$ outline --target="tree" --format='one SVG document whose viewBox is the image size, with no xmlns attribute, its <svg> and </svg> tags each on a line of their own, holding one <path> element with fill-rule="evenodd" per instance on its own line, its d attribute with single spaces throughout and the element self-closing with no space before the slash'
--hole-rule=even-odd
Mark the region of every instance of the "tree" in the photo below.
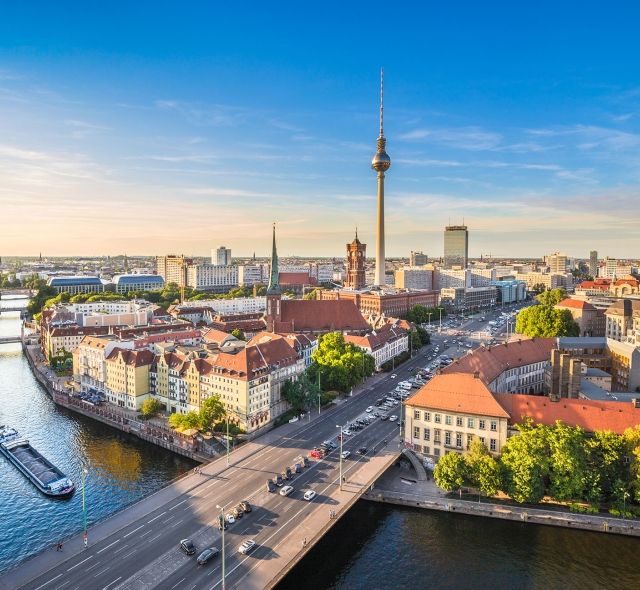
<svg viewBox="0 0 640 590">
<path fill-rule="evenodd" d="M 156 415 L 163 409 L 163 405 L 160 401 L 152 397 L 148 397 L 150 398 L 145 399 L 141 407 L 140 412 L 143 416 L 147 417 L 151 417 Z"/>
<path fill-rule="evenodd" d="M 241 329 L 237 328 L 233 330 L 232 329 L 231 335 L 240 340 L 246 340 L 245 334 L 244 333 Z"/>
<path fill-rule="evenodd" d="M 436 484 L 441 488 L 447 491 L 455 491 L 460 489 L 464 484 L 467 478 L 467 464 L 464 458 L 459 454 L 455 452 L 451 452 L 446 454 L 440 458 L 434 470 L 434 479 Z"/>
<path fill-rule="evenodd" d="M 564 288 L 556 288 L 548 290 L 542 292 L 536 296 L 537 301 L 541 304 L 548 307 L 553 307 L 566 298 L 567 294 Z"/>
<path fill-rule="evenodd" d="M 303 296 L 304 301 L 305 300 L 313 300 L 317 299 L 317 293 L 321 290 L 317 289 L 313 289 L 308 293 Z"/>
<path fill-rule="evenodd" d="M 573 319 L 569 310 L 565 309 L 560 310 L 544 305 L 535 305 L 527 308 L 520 311 L 517 316 L 516 327 L 516 332 L 531 337 L 539 337 L 578 336 L 580 332 L 579 326 Z"/>
<path fill-rule="evenodd" d="M 198 413 L 198 419 L 199 425 L 196 427 L 203 431 L 208 431 L 212 430 L 215 423 L 223 419 L 226 415 L 226 410 L 218 395 L 213 395 L 202 401 L 200 409 Z"/>
<path fill-rule="evenodd" d="M 421 326 L 417 325 L 415 328 L 417 333 L 420 338 L 421 342 L 423 346 L 430 344 L 430 336 L 426 329 L 422 328 Z"/>
<path fill-rule="evenodd" d="M 282 390 L 282 397 L 291 405 L 293 409 L 299 412 L 306 410 L 314 404 L 318 397 L 319 391 L 316 383 L 309 378 L 308 374 L 305 372 L 295 381 L 290 380 L 286 381 Z"/>
<path fill-rule="evenodd" d="M 548 448 L 546 426 L 533 426 L 531 420 L 527 420 L 518 426 L 519 434 L 508 439 L 503 447 L 501 462 L 505 470 L 506 490 L 512 499 L 520 503 L 538 503 L 545 495 L 545 483 L 549 470 Z"/>
<path fill-rule="evenodd" d="M 630 487 L 633 493 L 634 499 L 640 503 L 640 425 L 636 425 L 635 427 L 626 429 L 623 434 L 623 438 L 625 453 L 630 460 L 630 470 L 629 474 L 631 478 Z"/>
<path fill-rule="evenodd" d="M 557 421 L 554 426 L 546 429 L 549 452 L 549 478 L 550 482 L 549 491 L 550 495 L 559 500 L 581 499 L 585 488 L 586 464 L 584 431 L 578 427 L 572 427 Z"/>
<path fill-rule="evenodd" d="M 418 324 L 428 323 L 430 318 L 433 321 L 440 318 L 440 312 L 444 318 L 446 316 L 446 312 L 444 308 L 430 308 L 420 305 L 414 305 L 409 311 L 407 315 L 407 319 L 412 322 Z"/>
<path fill-rule="evenodd" d="M 501 468 L 499 463 L 495 458 L 490 455 L 486 455 L 479 458 L 475 466 L 478 489 L 487 496 L 494 496 L 502 489 L 503 485 Z"/>
<path fill-rule="evenodd" d="M 590 437 L 586 437 L 585 443 L 586 461 L 584 498 L 588 501 L 594 503 L 608 500 L 612 497 L 614 481 L 625 478 L 628 472 L 624 462 L 625 446 L 624 438 L 614 433 L 606 431 L 597 431 Z"/>
</svg>

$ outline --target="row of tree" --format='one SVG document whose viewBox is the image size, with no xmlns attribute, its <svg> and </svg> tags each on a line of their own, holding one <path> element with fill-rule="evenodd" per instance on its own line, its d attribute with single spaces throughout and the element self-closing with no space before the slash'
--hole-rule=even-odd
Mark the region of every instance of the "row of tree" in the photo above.
<svg viewBox="0 0 640 590">
<path fill-rule="evenodd" d="M 585 501 L 595 506 L 606 503 L 621 507 L 630 498 L 640 503 L 640 425 L 626 430 L 622 436 L 609 432 L 586 433 L 581 428 L 568 426 L 559 421 L 553 426 L 535 425 L 529 420 L 517 426 L 519 433 L 506 441 L 499 458 L 494 458 L 479 439 L 473 440 L 466 454 L 448 453 L 439 460 L 434 471 L 434 478 L 438 486 L 448 491 L 458 490 L 464 486 L 473 486 L 489 497 L 502 491 L 518 503 L 538 503 L 546 496 L 561 501 Z"/>
<path fill-rule="evenodd" d="M 226 415 L 226 409 L 218 396 L 214 395 L 202 401 L 200 410 L 196 411 L 191 411 L 185 414 L 177 413 L 171 414 L 168 419 L 169 425 L 173 428 L 180 428 L 187 429 L 192 428 L 204 432 L 208 432 L 216 430 L 216 426 L 221 424 Z"/>
<path fill-rule="evenodd" d="M 430 321 L 439 321 L 440 317 L 445 317 L 447 314 L 445 309 L 441 307 L 440 308 L 434 307 L 428 307 L 420 305 L 414 305 L 409 311 L 407 315 L 408 320 L 416 324 L 422 324 L 427 323 Z"/>
<path fill-rule="evenodd" d="M 579 336 L 581 330 L 568 309 L 556 309 L 555 306 L 567 296 L 564 289 L 559 288 L 544 291 L 536 296 L 537 304 L 523 309 L 518 313 L 516 323 L 516 332 L 530 337 L 539 337 L 544 338 L 548 337 Z"/>
</svg>

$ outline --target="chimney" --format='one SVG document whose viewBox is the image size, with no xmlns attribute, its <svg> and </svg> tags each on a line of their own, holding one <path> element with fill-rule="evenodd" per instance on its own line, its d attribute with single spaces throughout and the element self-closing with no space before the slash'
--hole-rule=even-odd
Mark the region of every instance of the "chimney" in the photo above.
<svg viewBox="0 0 640 590">
<path fill-rule="evenodd" d="M 473 374 L 474 379 L 479 379 L 479 371 L 474 371 Z"/>
<path fill-rule="evenodd" d="M 634 408 L 640 408 L 640 399 L 638 398 L 632 398 L 631 402 Z"/>
</svg>

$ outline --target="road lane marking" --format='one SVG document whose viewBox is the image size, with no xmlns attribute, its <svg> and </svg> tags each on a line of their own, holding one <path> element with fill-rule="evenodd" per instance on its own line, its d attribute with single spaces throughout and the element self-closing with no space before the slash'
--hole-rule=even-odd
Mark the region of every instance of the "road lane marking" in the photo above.
<svg viewBox="0 0 640 590">
<path fill-rule="evenodd" d="M 140 538 L 143 538 L 149 534 L 150 534 L 155 531 L 152 530 L 154 529 L 149 529 L 148 531 L 140 535 Z"/>
<path fill-rule="evenodd" d="M 97 578 L 104 573 L 110 569 L 110 566 L 109 566 L 94 574 L 95 579 L 96 578 Z"/>
<path fill-rule="evenodd" d="M 121 540 L 119 539 L 117 539 L 117 540 L 108 545 L 97 551 L 97 554 L 99 554 L 104 551 L 116 544 Z"/>
<path fill-rule="evenodd" d="M 99 562 L 96 562 L 95 564 L 85 569 L 86 572 L 90 571 L 92 569 L 101 565 L 104 565 Z"/>
<path fill-rule="evenodd" d="M 71 567 L 66 570 L 69 571 L 70 571 L 81 565 L 83 563 L 84 563 L 93 557 L 94 556 L 90 556 L 81 561 Z"/>
<path fill-rule="evenodd" d="M 102 589 L 102 590 L 106 590 L 111 586 L 117 582 L 121 579 L 122 579 L 122 576 L 121 576 L 114 580 Z"/>
<path fill-rule="evenodd" d="M 140 525 L 140 526 L 135 529 L 134 529 L 128 533 L 123 536 L 123 538 L 125 538 L 133 534 L 144 527 L 144 525 Z"/>
<path fill-rule="evenodd" d="M 136 549 L 133 549 L 133 550 L 126 554 L 125 554 L 118 559 L 124 560 L 131 555 L 136 552 Z"/>
<path fill-rule="evenodd" d="M 56 587 L 55 590 L 59 590 L 68 584 L 71 583 L 71 580 L 67 580 L 69 581 L 65 582 L 59 586 Z"/>
<path fill-rule="evenodd" d="M 174 515 L 173 515 L 168 518 L 162 521 L 162 523 L 167 523 L 177 517 Z"/>
<path fill-rule="evenodd" d="M 183 522 L 184 522 L 184 519 L 182 519 L 172 524 L 171 527 L 173 527 L 177 526 Z"/>
<path fill-rule="evenodd" d="M 147 521 L 147 525 L 148 524 L 154 521 L 162 516 L 166 513 L 166 510 L 164 511 L 153 518 L 151 520 Z"/>
<path fill-rule="evenodd" d="M 172 507 L 171 509 L 177 508 L 179 506 L 187 501 L 187 499 L 186 499 L 184 500 L 183 500 L 177 504 Z"/>
<path fill-rule="evenodd" d="M 48 584 L 54 581 L 62 576 L 63 575 L 62 573 L 49 580 L 40 586 L 35 589 L 35 590 L 39 590 Z"/>
<path fill-rule="evenodd" d="M 182 578 L 182 579 L 169 589 L 172 590 L 173 590 L 181 584 L 186 578 Z"/>
<path fill-rule="evenodd" d="M 162 532 L 149 539 L 148 542 L 150 543 L 155 540 L 159 538 L 163 534 Z"/>
<path fill-rule="evenodd" d="M 129 546 L 127 545 L 123 545 L 122 547 L 113 552 L 114 555 L 123 550 L 127 548 Z"/>
</svg>

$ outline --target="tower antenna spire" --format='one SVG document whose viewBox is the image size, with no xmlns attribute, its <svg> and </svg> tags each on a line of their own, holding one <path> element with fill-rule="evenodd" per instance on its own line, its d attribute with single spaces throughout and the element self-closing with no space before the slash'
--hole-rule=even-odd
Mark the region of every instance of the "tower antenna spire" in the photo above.
<svg viewBox="0 0 640 590">
<path fill-rule="evenodd" d="M 383 114 L 384 108 L 383 104 L 384 88 L 384 69 L 385 68 L 381 67 L 380 76 L 380 111 L 379 115 L 380 123 L 379 136 L 384 138 L 383 127 Z"/>
</svg>

